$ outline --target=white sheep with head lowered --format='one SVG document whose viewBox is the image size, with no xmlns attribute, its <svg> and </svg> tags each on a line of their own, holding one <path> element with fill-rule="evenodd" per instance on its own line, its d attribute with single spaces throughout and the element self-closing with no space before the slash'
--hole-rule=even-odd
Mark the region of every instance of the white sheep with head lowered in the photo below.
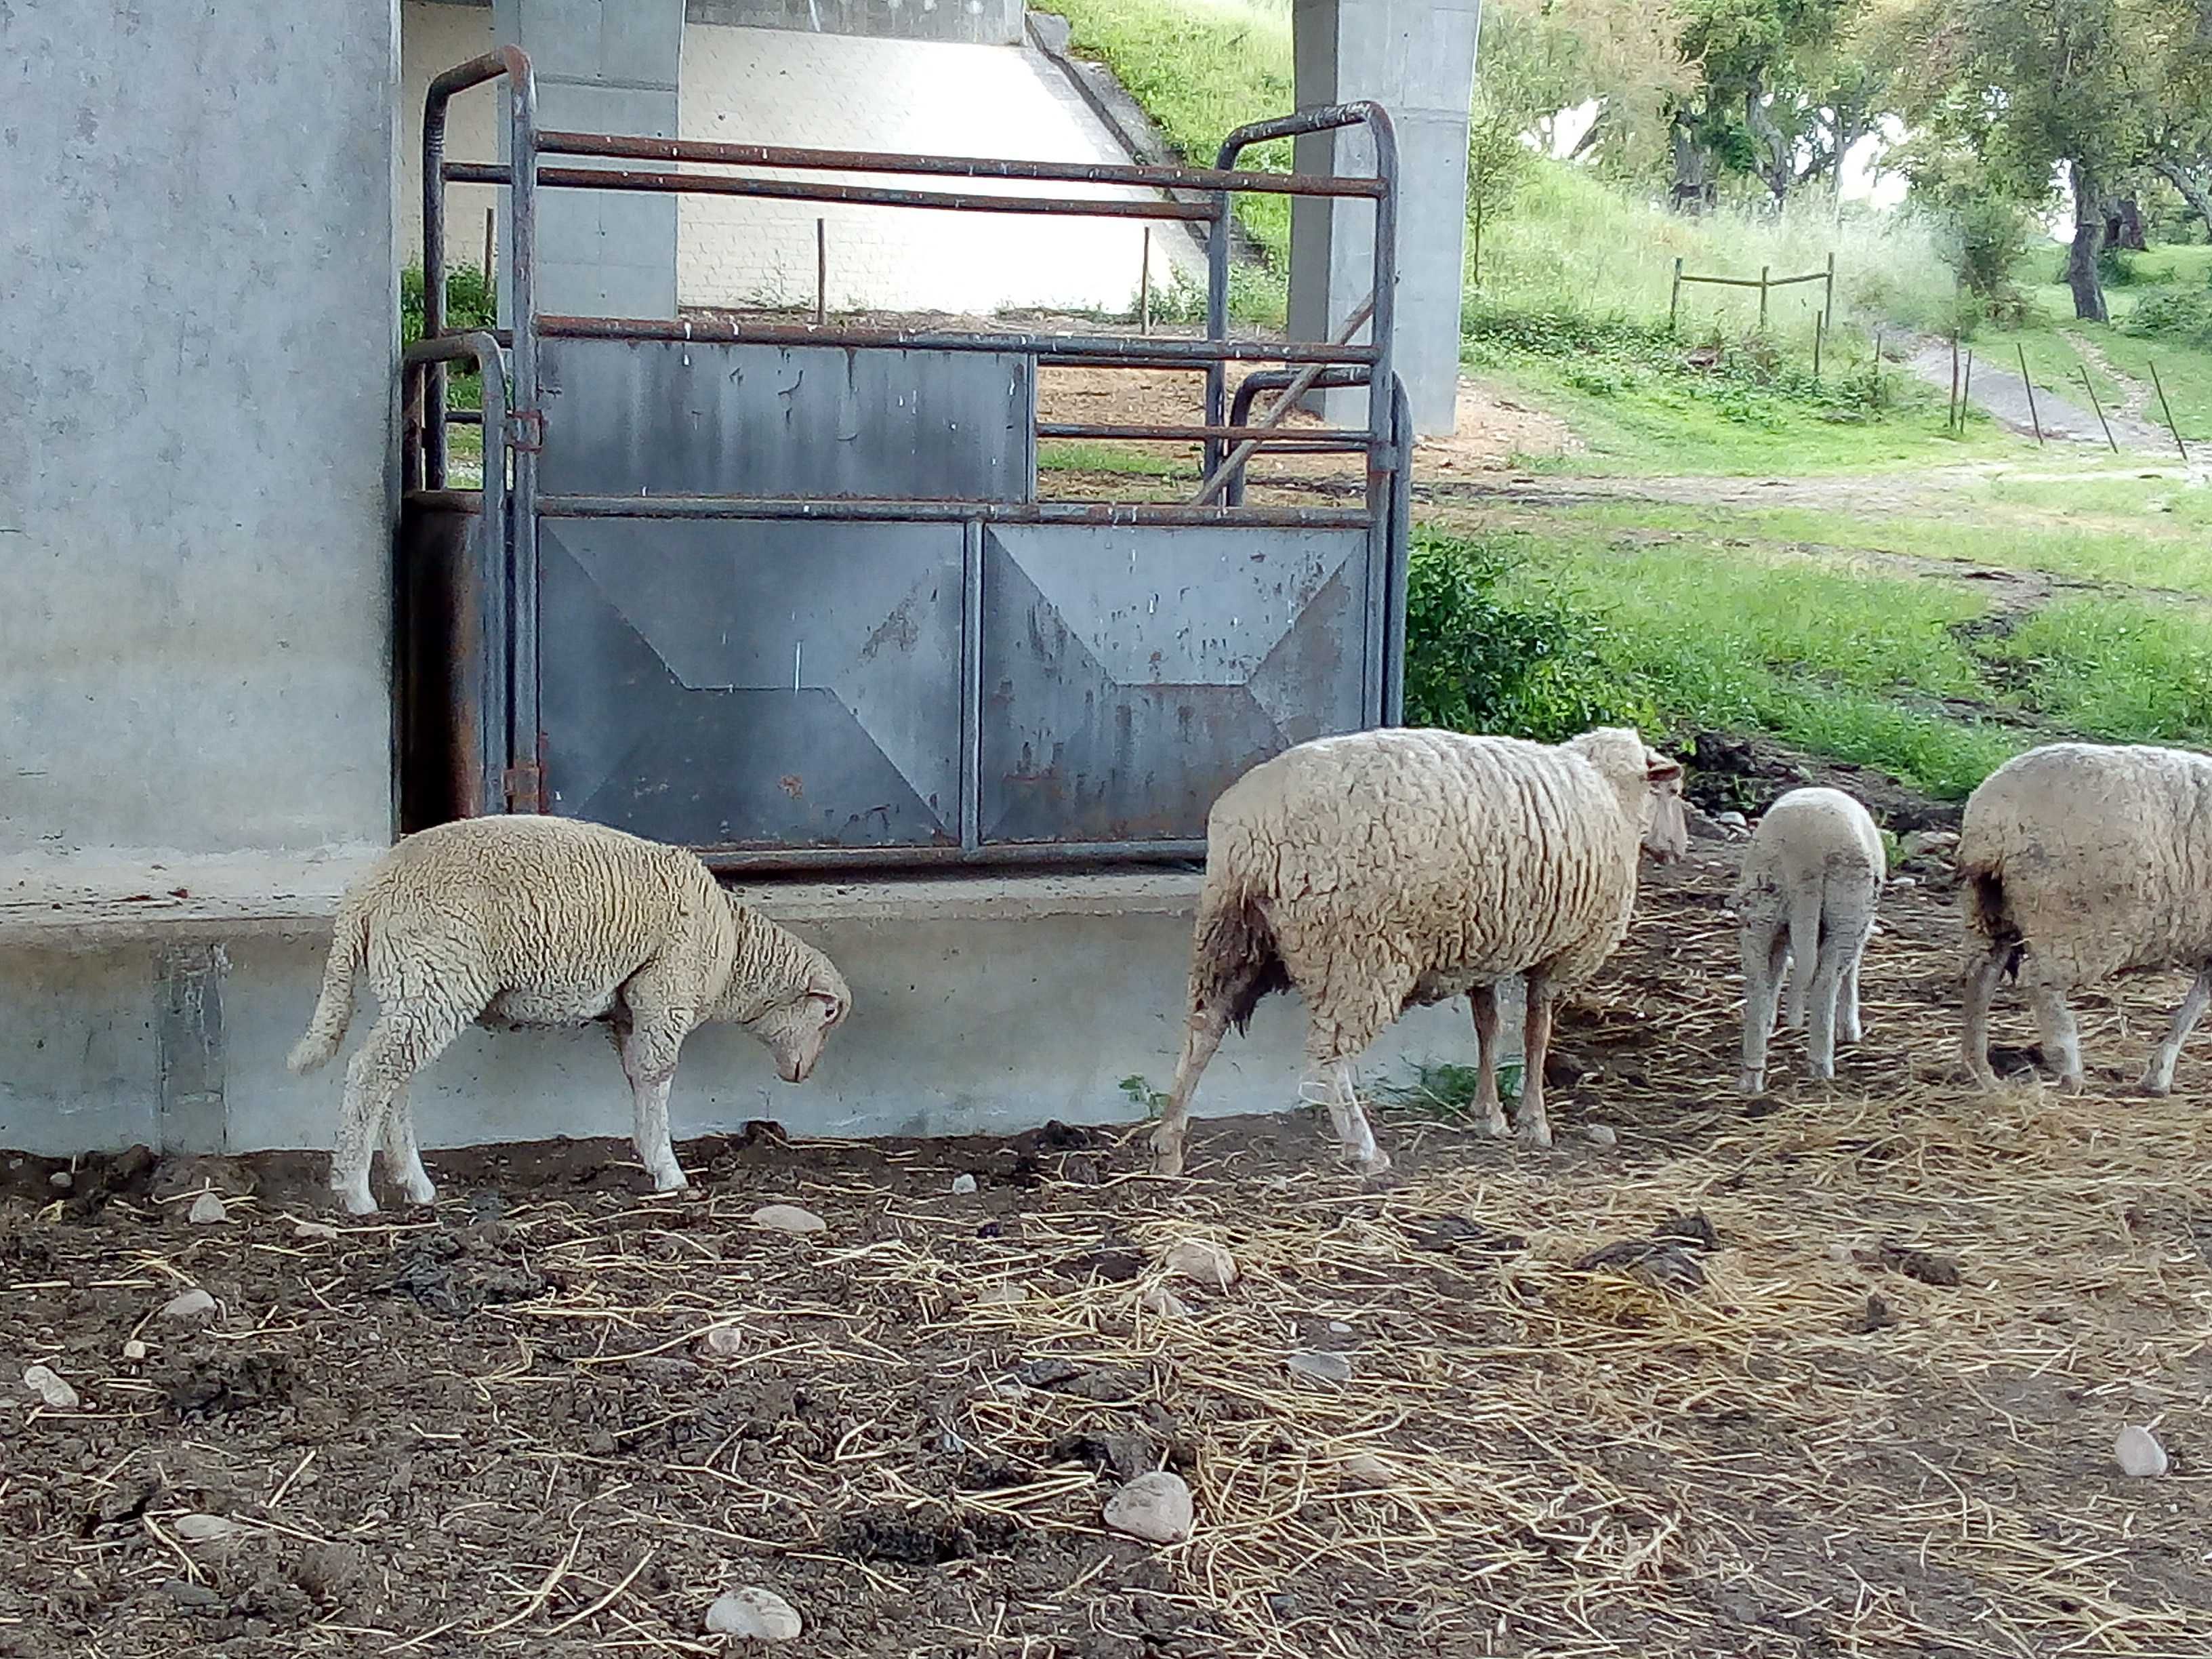
<svg viewBox="0 0 2212 1659">
<path fill-rule="evenodd" d="M 1679 763 L 1649 749 L 1634 729 L 1602 728 L 1558 744 L 1404 727 L 1328 738 L 1298 745 L 1252 769 L 1220 796 L 1209 813 L 1207 862 L 1194 933 L 1187 1029 L 1170 1097 L 1152 1142 L 1156 1173 L 1180 1175 L 1192 1092 L 1230 1024 L 1245 1030 L 1255 1004 L 1271 991 L 1297 989 L 1308 1011 L 1307 1064 L 1322 1078 L 1345 1158 L 1370 1173 L 1388 1168 L 1354 1093 L 1353 1062 L 1406 1008 L 1468 995 L 1480 1048 L 1477 1105 L 1491 1133 L 1508 1133 L 1497 1086 L 1498 981 L 1524 975 L 1528 992 L 1519 1133 L 1534 1144 L 1551 1144 L 1541 1080 L 1556 996 L 1594 975 L 1626 936 L 1637 893 L 1639 850 L 1673 859 L 1686 849 Z"/>
<path fill-rule="evenodd" d="M 2065 994 L 2131 969 L 2191 968 L 2197 975 L 2138 1085 L 2153 1095 L 2169 1092 L 2181 1047 L 2212 1000 L 2212 756 L 2163 747 L 2059 743 L 2034 748 L 1997 768 L 1968 798 L 1955 857 L 1967 936 L 1962 1050 L 1967 1071 L 1985 1087 L 1996 1082 L 1988 1058 L 1988 1021 L 1997 982 L 2013 968 L 2036 1016 L 2045 1057 L 2066 1091 L 2079 1092 L 2086 1083 L 2076 1028 Z"/>
<path fill-rule="evenodd" d="M 803 1082 L 852 1002 L 847 983 L 827 957 L 724 891 L 696 855 L 592 823 L 520 814 L 456 822 L 410 836 L 386 854 L 343 900 L 317 1007 L 289 1063 L 295 1073 L 313 1070 L 336 1055 L 349 1022 L 356 976 L 364 967 L 382 1008 L 348 1071 L 330 1182 L 345 1207 L 357 1215 L 376 1208 L 368 1182 L 372 1149 L 381 1139 L 388 1173 L 413 1203 L 429 1203 L 435 1192 L 421 1161 L 407 1097 L 408 1082 L 473 1022 L 496 1028 L 562 1027 L 606 1020 L 633 1094 L 635 1148 L 659 1192 L 680 1191 L 687 1185 L 671 1145 L 667 1102 L 683 1041 L 700 1024 L 721 1020 L 745 1027 L 769 1049 L 785 1081 Z"/>
<path fill-rule="evenodd" d="M 1836 1037 L 1854 1044 L 1863 1036 L 1857 984 L 1863 951 L 1874 931 L 1879 892 L 1887 873 L 1881 833 L 1863 805 L 1844 791 L 1823 787 L 1790 790 L 1772 803 L 1754 830 L 1734 894 L 1746 991 L 1740 1090 L 1753 1096 L 1764 1091 L 1767 1048 L 1780 1003 L 1786 1026 L 1807 1031 L 1808 1073 L 1815 1079 L 1833 1079 Z"/>
</svg>

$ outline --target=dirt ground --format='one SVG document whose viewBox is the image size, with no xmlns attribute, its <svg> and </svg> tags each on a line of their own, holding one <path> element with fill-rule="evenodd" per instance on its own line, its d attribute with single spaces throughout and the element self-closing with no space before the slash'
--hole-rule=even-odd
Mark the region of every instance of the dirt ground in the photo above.
<svg viewBox="0 0 2212 1659">
<path fill-rule="evenodd" d="M 432 1156 L 441 1202 L 358 1223 L 328 1213 L 319 1158 L 87 1160 L 62 1191 L 51 1161 L 0 1157 L 0 1655 L 711 1655 L 702 1614 L 720 1592 L 765 1585 L 803 1615 L 795 1655 L 1056 1656 L 2212 1654 L 2212 1200 L 2203 1107 L 2212 1070 L 2200 1042 L 2169 1101 L 2124 1090 L 2180 987 L 2169 975 L 2082 1000 L 2094 1095 L 1970 1094 L 1950 1080 L 1954 925 L 1941 866 L 1919 860 L 1888 896 L 1865 975 L 1869 1035 L 1832 1089 L 1798 1083 L 1784 1038 L 1772 1097 L 1735 1096 L 1729 844 L 1653 876 L 1630 944 L 1565 1016 L 1553 1073 L 1556 1151 L 1487 1141 L 1390 1079 L 1371 1079 L 1393 1171 L 1365 1183 L 1332 1165 L 1310 1114 L 1200 1124 L 1188 1183 L 1143 1175 L 1140 1124 L 941 1143 L 789 1144 L 770 1127 L 683 1147 L 694 1194 L 654 1199 L 623 1146 L 576 1142 Z M 1163 1548 L 1104 1531 L 1099 1505 L 1124 1479 L 1165 1465 L 1196 1491 L 1195 1534 Z M 1243 1272 L 1226 1290 L 1165 1279 L 1163 1251 L 1190 1237 L 1226 1244 Z M 2150 1425 L 2172 1458 L 2163 1479 L 2124 1478 L 2112 1448 L 2125 1425 Z M 772 1200 L 815 1210 L 826 1231 L 796 1237 L 750 1222 Z M 50 1407 L 18 1378 L 40 1363 L 76 1388 L 77 1407 Z M 1291 1375 L 1290 1357 L 1337 1354 L 1350 1381 Z M 227 1196 L 228 1220 L 194 1225 L 186 1210 L 208 1187 Z M 216 1307 L 180 1322 L 160 1310 L 194 1286 Z M 2012 1006 L 1999 1063 L 2033 1058 Z"/>
</svg>

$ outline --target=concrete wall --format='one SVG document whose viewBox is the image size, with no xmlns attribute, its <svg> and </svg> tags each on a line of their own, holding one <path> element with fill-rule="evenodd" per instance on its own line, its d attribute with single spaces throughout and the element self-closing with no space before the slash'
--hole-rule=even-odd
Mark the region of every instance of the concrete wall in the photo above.
<svg viewBox="0 0 2212 1659">
<path fill-rule="evenodd" d="M 396 488 L 392 183 L 398 67 L 396 0 L 203 0 L 118 9 L 46 4 L 0 6 L 0 667 L 8 748 L 0 782 L 0 851 L 122 844 L 197 849 L 386 839 L 392 825 L 387 538 Z"/>
<path fill-rule="evenodd" d="M 1024 0 L 688 0 L 687 16 L 690 22 L 739 27 L 779 28 L 803 32 L 988 45 L 1015 44 L 1023 38 Z"/>
<path fill-rule="evenodd" d="M 671 1107 L 679 1139 L 770 1117 L 804 1135 L 931 1135 L 1019 1129 L 1047 1121 L 1127 1122 L 1137 1112 L 1121 1084 L 1133 1075 L 1166 1089 L 1181 1040 L 1194 878 L 1120 878 L 1102 882 L 928 884 L 966 896 L 898 898 L 894 889 L 803 890 L 792 903 L 763 902 L 838 961 L 854 989 L 854 1012 L 805 1085 L 783 1085 L 754 1040 L 732 1028 L 703 1028 L 687 1042 Z M 174 1152 L 328 1147 L 346 1059 L 304 1079 L 290 1076 L 283 1060 L 310 1017 L 327 945 L 326 930 L 234 934 L 224 944 L 143 936 L 90 949 L 16 941 L 0 951 L 0 1146 L 57 1156 L 144 1142 Z M 599 1030 L 496 1034 L 472 1028 L 422 1076 L 413 1094 L 426 1147 L 629 1133 L 629 1096 L 611 1046 Z M 1247 1038 L 1231 1037 L 1206 1074 L 1196 1104 L 1201 1115 L 1285 1110 L 1297 1103 L 1304 1016 L 1295 997 L 1263 1002 Z M 1407 1079 L 1413 1063 L 1431 1057 L 1472 1064 L 1474 1041 L 1465 1001 L 1412 1012 L 1371 1050 L 1362 1072 L 1368 1082 Z M 374 1007 L 365 993 L 346 1051 L 349 1055 Z M 1040 886 L 1073 896 L 1038 899 Z"/>
</svg>

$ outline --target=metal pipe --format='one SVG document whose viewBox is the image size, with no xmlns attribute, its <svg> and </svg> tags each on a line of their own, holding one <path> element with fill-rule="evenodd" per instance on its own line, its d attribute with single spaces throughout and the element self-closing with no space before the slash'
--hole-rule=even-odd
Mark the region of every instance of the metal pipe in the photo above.
<svg viewBox="0 0 2212 1659">
<path fill-rule="evenodd" d="M 1261 445 L 1258 438 L 1243 439 L 1208 475 L 1189 501 L 1192 505 L 1205 506 L 1220 494 L 1230 475 L 1238 472 Z M 1273 431 L 1290 414 L 1322 373 L 1322 364 L 1310 364 L 1294 377 L 1260 424 L 1262 431 Z M 1374 296 L 1370 294 L 1338 330 L 1331 343 L 1346 345 L 1371 317 L 1374 310 Z"/>
<path fill-rule="evenodd" d="M 1219 191 L 1330 197 L 1375 196 L 1381 191 L 1377 179 L 1259 171 L 1228 171 L 1176 166 L 1081 163 L 807 148 L 551 131 L 538 135 L 539 154 L 814 171 L 1077 183 L 1211 192 Z"/>
<path fill-rule="evenodd" d="M 1054 438 L 1198 442 L 1209 438 L 1229 441 L 1249 439 L 1273 446 L 1297 444 L 1312 447 L 1364 449 L 1369 441 L 1364 429 L 1348 428 L 1310 428 L 1288 432 L 1262 425 L 1226 424 L 1223 425 L 1040 423 L 1036 431 L 1040 437 Z"/>
<path fill-rule="evenodd" d="M 539 318 L 536 332 L 542 337 L 685 341 L 846 348 L 884 348 L 1036 356 L 1041 359 L 1079 358 L 1103 364 L 1155 363 L 1162 367 L 1197 367 L 1229 361 L 1364 365 L 1378 361 L 1378 345 L 1334 347 L 1294 342 L 1094 336 L 834 325 L 822 330 L 808 325 L 716 319 L 623 319 L 550 315 Z"/>
<path fill-rule="evenodd" d="M 1247 375 L 1238 386 L 1231 406 L 1231 426 L 1243 426 L 1248 421 L 1250 408 L 1258 393 L 1268 390 L 1281 391 L 1294 380 L 1297 372 L 1288 369 L 1260 369 Z M 1326 368 L 1310 389 L 1355 387 L 1367 384 L 1357 371 L 1340 368 Z M 1223 499 L 1224 506 L 1236 507 L 1243 505 L 1247 481 L 1243 468 L 1233 475 Z M 1364 450 L 1368 440 L 1362 433 L 1357 447 Z"/>
<path fill-rule="evenodd" d="M 502 799 L 508 811 L 545 811 L 539 702 L 538 461 L 544 431 L 538 362 L 539 339 L 536 295 L 538 127 L 534 75 L 527 55 L 511 48 L 515 66 L 510 73 L 510 157 L 513 167 L 509 264 L 514 416 L 506 446 L 513 449 L 511 665 L 510 770 Z"/>
<path fill-rule="evenodd" d="M 1393 418 L 1398 442 L 1400 464 L 1395 479 L 1390 525 L 1388 536 L 1389 548 L 1384 605 L 1384 682 L 1382 718 L 1386 726 L 1404 724 L 1404 674 L 1409 571 L 1408 546 L 1412 514 L 1411 457 L 1413 435 L 1409 399 L 1401 378 L 1394 375 L 1391 382 Z"/>
<path fill-rule="evenodd" d="M 1060 866 L 1081 863 L 1203 863 L 1207 846 L 1202 838 L 1150 841 L 993 843 L 969 848 L 954 846 L 772 848 L 721 846 L 693 849 L 717 872 L 806 872 L 834 867 L 896 870 L 904 868 Z"/>
<path fill-rule="evenodd" d="M 487 331 L 425 338 L 403 354 L 402 373 L 428 373 L 438 364 L 465 359 L 474 362 L 481 379 L 481 404 L 477 416 L 486 437 L 477 533 L 482 636 L 478 643 L 477 755 L 479 799 L 487 804 L 503 802 L 509 727 L 510 675 L 507 559 L 508 493 L 505 456 L 496 440 L 507 428 L 507 398 L 505 373 L 498 342 Z"/>
<path fill-rule="evenodd" d="M 823 521 L 1021 524 L 1074 524 L 1120 526 L 1191 526 L 1285 529 L 1368 529 L 1373 522 L 1368 511 L 1358 508 L 1192 507 L 1180 504 L 1076 501 L 1039 502 L 853 498 L 812 499 L 687 495 L 546 495 L 538 498 L 538 514 L 546 519 L 787 520 Z"/>
<path fill-rule="evenodd" d="M 1161 199 L 1080 198 L 926 191 L 892 187 L 690 173 L 539 167 L 536 181 L 544 187 L 596 191 L 718 196 L 1015 215 L 1201 222 L 1212 216 L 1206 204 Z M 498 185 L 508 182 L 506 170 L 492 163 L 453 162 L 444 164 L 443 175 L 450 182 Z"/>
</svg>

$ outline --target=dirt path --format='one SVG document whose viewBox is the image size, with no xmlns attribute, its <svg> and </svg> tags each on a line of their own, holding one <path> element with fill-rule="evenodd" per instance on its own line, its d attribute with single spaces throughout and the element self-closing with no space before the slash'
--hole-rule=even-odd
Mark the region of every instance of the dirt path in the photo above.
<svg viewBox="0 0 2212 1659">
<path fill-rule="evenodd" d="M 2027 386 L 2018 371 L 1974 353 L 1970 394 L 1972 402 L 2008 429 L 2021 434 L 2033 434 L 2039 422 L 2045 441 L 2106 446 L 2105 428 L 2094 411 L 2046 388 L 2037 388 L 2031 401 Z M 2107 409 L 2104 416 L 2122 450 L 2154 451 L 2172 447 L 2171 435 L 2133 414 Z M 1923 382 L 1948 392 L 1952 373 L 1951 343 L 1925 337 L 1917 343 L 1905 364 Z M 2069 342 L 2124 386 L 2131 384 L 2111 368 L 2088 343 L 2069 337 Z"/>
</svg>

